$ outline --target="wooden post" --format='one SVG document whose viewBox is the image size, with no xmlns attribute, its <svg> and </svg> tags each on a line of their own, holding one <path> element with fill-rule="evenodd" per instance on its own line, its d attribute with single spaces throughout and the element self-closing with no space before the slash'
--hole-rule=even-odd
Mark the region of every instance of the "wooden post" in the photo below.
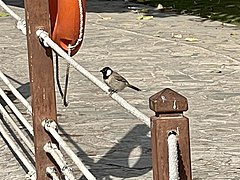
<svg viewBox="0 0 240 180">
<path fill-rule="evenodd" d="M 179 155 L 178 160 L 179 164 L 179 175 L 181 180 L 192 180 L 191 169 L 190 147 L 189 130 L 189 120 L 183 115 L 183 111 L 187 111 L 188 108 L 187 99 L 181 95 L 168 88 L 161 91 L 150 97 L 149 101 L 150 109 L 155 112 L 155 116 L 151 117 L 151 126 L 152 148 L 152 153 L 153 175 L 153 180 L 169 180 L 168 155 L 168 143 L 167 141 L 169 133 L 173 130 L 178 131 L 178 151 Z"/>
<path fill-rule="evenodd" d="M 42 120 L 46 118 L 49 119 L 56 120 L 56 104 L 55 95 L 54 80 L 53 71 L 52 52 L 50 48 L 45 48 L 40 44 L 39 40 L 36 35 L 36 31 L 40 28 L 50 33 L 50 26 L 49 11 L 48 0 L 25 0 L 25 14 L 27 26 L 27 33 L 28 55 L 30 82 L 31 93 L 33 113 L 33 123 L 34 135 L 35 155 L 37 176 L 37 180 L 42 180 L 49 179 L 46 174 L 46 168 L 50 166 L 54 166 L 43 149 L 44 145 L 51 140 L 41 124 Z"/>
</svg>

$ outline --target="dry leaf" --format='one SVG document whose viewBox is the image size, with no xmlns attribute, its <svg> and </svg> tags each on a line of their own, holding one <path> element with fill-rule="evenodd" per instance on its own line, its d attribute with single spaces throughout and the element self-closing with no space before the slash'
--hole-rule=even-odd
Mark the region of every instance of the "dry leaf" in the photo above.
<svg viewBox="0 0 240 180">
<path fill-rule="evenodd" d="M 198 39 L 193 37 L 187 37 L 189 38 L 185 38 L 185 40 L 191 42 L 198 41 Z"/>
<path fill-rule="evenodd" d="M 135 9 L 137 10 L 132 10 L 132 12 L 137 13 L 146 13 L 150 10 L 146 9 Z"/>
<path fill-rule="evenodd" d="M 183 38 L 182 34 L 176 34 L 172 33 L 172 38 L 179 38 L 179 39 Z"/>
<path fill-rule="evenodd" d="M 141 3 L 146 2 L 152 1 L 150 0 L 137 0 L 137 2 Z"/>
<path fill-rule="evenodd" d="M 142 9 L 138 10 L 138 13 L 146 13 L 150 10 L 148 9 Z"/>
<path fill-rule="evenodd" d="M 155 9 L 160 10 L 164 9 L 163 5 L 162 4 L 158 4 L 157 8 Z"/>
<path fill-rule="evenodd" d="M 104 20 L 111 20 L 113 18 L 109 17 L 104 17 L 98 14 L 97 13 L 98 17 L 99 17 Z"/>
<path fill-rule="evenodd" d="M 8 13 L 0 12 L 0 17 L 6 17 L 10 15 Z"/>
<path fill-rule="evenodd" d="M 147 16 L 141 15 L 136 18 L 139 20 L 149 20 L 153 19 L 153 16 Z"/>
<path fill-rule="evenodd" d="M 238 33 L 234 32 L 229 34 L 232 36 L 238 35 Z"/>
</svg>

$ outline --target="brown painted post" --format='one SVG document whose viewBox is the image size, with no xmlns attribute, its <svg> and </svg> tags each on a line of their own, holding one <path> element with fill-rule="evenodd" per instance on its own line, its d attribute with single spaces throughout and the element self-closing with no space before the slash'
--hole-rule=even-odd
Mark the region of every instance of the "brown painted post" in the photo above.
<svg viewBox="0 0 240 180">
<path fill-rule="evenodd" d="M 179 163 L 179 172 L 180 180 L 192 180 L 191 169 L 190 145 L 189 130 L 189 121 L 187 117 L 183 116 L 183 111 L 187 111 L 188 107 L 187 99 L 173 90 L 167 88 L 163 90 L 150 97 L 149 101 L 150 109 L 155 112 L 155 116 L 151 117 L 151 126 L 152 148 L 152 153 L 153 175 L 153 180 L 169 180 L 168 155 L 168 145 L 167 141 L 169 133 L 173 130 L 177 131 L 178 135 L 178 149 L 179 155 L 178 159 Z"/>
<path fill-rule="evenodd" d="M 52 52 L 50 48 L 44 48 L 39 42 L 39 40 L 36 35 L 36 30 L 40 28 L 50 33 L 50 24 L 49 13 L 48 0 L 25 0 L 25 14 L 27 26 L 27 33 L 28 55 L 30 82 L 31 93 L 33 113 L 33 123 L 34 135 L 35 155 L 37 176 L 37 180 L 42 180 L 49 179 L 46 174 L 46 167 L 55 166 L 49 159 L 43 149 L 43 146 L 51 139 L 45 131 L 41 124 L 42 120 L 46 118 L 49 119 L 56 120 L 56 104 L 55 95 L 54 80 L 53 71 Z"/>
</svg>

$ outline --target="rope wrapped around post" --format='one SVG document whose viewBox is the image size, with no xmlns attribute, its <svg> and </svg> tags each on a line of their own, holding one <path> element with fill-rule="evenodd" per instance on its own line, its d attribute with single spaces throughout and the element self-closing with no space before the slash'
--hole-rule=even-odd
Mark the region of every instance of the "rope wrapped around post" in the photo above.
<svg viewBox="0 0 240 180">
<path fill-rule="evenodd" d="M 73 176 L 72 169 L 68 166 L 63 157 L 63 156 L 60 151 L 56 145 L 56 144 L 50 142 L 46 144 L 45 144 L 44 148 L 45 152 L 49 153 L 57 163 L 60 169 L 66 180 L 75 180 L 75 177 Z"/>
<path fill-rule="evenodd" d="M 187 99 L 173 90 L 166 88 L 150 97 L 149 100 L 150 109 L 155 112 L 155 116 L 151 116 L 151 130 L 152 152 L 153 178 L 155 180 L 176 180 L 181 179 L 188 180 L 192 180 L 191 167 L 190 147 L 189 128 L 189 122 L 188 118 L 183 115 L 183 111 L 187 111 L 188 107 Z M 174 131 L 177 135 L 177 138 L 174 134 L 170 134 Z"/>
<path fill-rule="evenodd" d="M 59 144 L 69 156 L 77 166 L 84 175 L 88 180 L 96 180 L 96 179 L 93 174 L 89 171 L 78 157 L 64 141 L 61 137 L 56 130 L 57 125 L 55 121 L 49 120 L 45 120 L 42 122 L 42 126 L 46 129 L 45 130 L 49 132 L 52 136 Z"/>
<path fill-rule="evenodd" d="M 11 16 L 17 20 L 17 28 L 22 31 L 23 34 L 26 35 L 26 25 L 25 20 L 20 17 L 15 13 L 1 0 L 0 0 L 0 4 Z"/>
<path fill-rule="evenodd" d="M 57 172 L 55 168 L 53 167 L 48 167 L 46 168 L 46 172 L 50 177 L 51 175 L 52 180 L 60 180 L 57 175 Z"/>
</svg>

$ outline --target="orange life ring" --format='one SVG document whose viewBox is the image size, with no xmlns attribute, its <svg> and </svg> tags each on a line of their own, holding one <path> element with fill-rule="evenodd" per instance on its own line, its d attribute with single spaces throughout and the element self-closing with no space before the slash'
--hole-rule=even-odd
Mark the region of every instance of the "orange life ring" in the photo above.
<svg viewBox="0 0 240 180">
<path fill-rule="evenodd" d="M 77 53 L 81 46 L 83 38 L 85 26 L 86 10 L 86 0 L 49 0 L 49 3 L 50 15 L 52 40 L 56 43 L 64 50 L 67 52 L 69 51 L 69 44 L 72 48 L 71 49 L 71 56 Z"/>
</svg>

